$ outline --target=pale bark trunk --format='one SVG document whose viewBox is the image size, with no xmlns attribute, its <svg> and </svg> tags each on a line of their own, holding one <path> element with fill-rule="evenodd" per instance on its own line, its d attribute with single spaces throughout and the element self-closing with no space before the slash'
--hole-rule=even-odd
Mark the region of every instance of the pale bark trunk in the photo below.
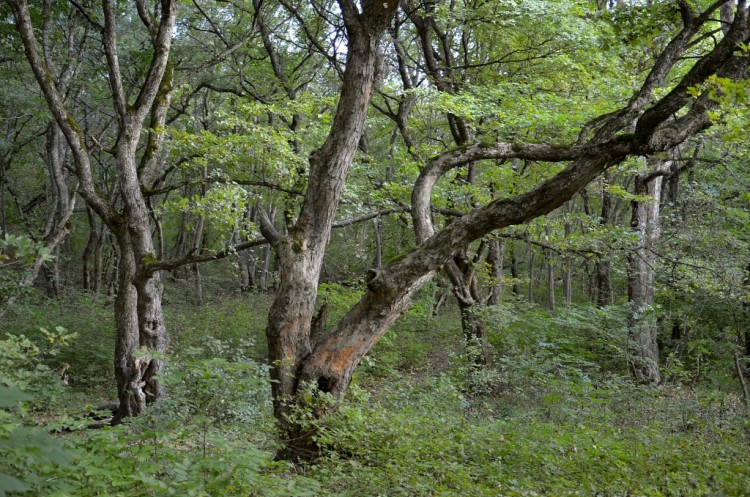
<svg viewBox="0 0 750 497">
<path fill-rule="evenodd" d="M 535 274 L 534 272 L 535 252 L 533 248 L 530 244 L 527 244 L 527 267 L 528 275 L 527 298 L 528 302 L 533 303 L 534 299 L 533 293 L 534 285 L 534 278 Z"/>
<path fill-rule="evenodd" d="M 117 184 L 124 206 L 121 212 L 101 194 L 94 180 L 89 152 L 81 128 L 68 110 L 62 94 L 51 79 L 54 69 L 46 58 L 47 48 L 43 59 L 26 0 L 7 1 L 12 8 L 15 22 L 32 70 L 49 108 L 63 134 L 72 153 L 81 196 L 107 225 L 115 236 L 119 255 L 115 315 L 117 326 L 115 366 L 120 406 L 115 416 L 115 423 L 127 416 L 140 414 L 147 403 L 154 401 L 162 392 L 156 376 L 163 366 L 161 357 L 166 348 L 166 331 L 161 306 L 162 287 L 159 273 L 146 270 L 147 264 L 155 258 L 148 207 L 141 191 L 143 184 L 139 172 L 148 178 L 154 172 L 155 162 L 151 160 L 159 147 L 163 116 L 168 106 L 171 83 L 169 56 L 176 17 L 176 1 L 162 0 L 157 19 L 152 19 L 146 26 L 153 50 L 143 81 L 138 82 L 133 96 L 126 91 L 121 73 L 117 40 L 117 7 L 113 0 L 103 0 L 101 35 L 110 92 L 119 128 L 113 149 L 117 170 Z M 150 113 L 152 122 L 140 169 L 136 156 L 145 121 Z M 152 357 L 149 351 L 157 351 L 157 358 Z M 139 354 L 135 353 L 139 347 L 145 349 Z"/>
<path fill-rule="evenodd" d="M 563 257 L 564 264 L 563 283 L 563 295 L 566 308 L 570 308 L 572 305 L 573 291 L 573 256 L 569 254 Z M 573 231 L 573 227 L 570 222 L 566 221 L 564 224 L 564 235 L 566 238 L 572 235 Z M 574 202 L 572 201 L 567 202 L 566 213 L 570 215 L 573 213 L 574 207 Z"/>
<path fill-rule="evenodd" d="M 516 298 L 519 298 L 521 294 L 520 280 L 519 265 L 517 250 L 515 243 L 511 243 L 511 276 L 513 280 L 512 289 L 513 293 Z"/>
<path fill-rule="evenodd" d="M 69 232 L 68 223 L 75 207 L 75 187 L 72 191 L 68 188 L 64 171 L 64 164 L 65 152 L 61 132 L 58 126 L 52 123 L 47 128 L 45 161 L 49 174 L 47 218 L 43 233 L 40 241 L 49 252 L 56 253 L 59 247 Z M 25 276 L 19 281 L 19 287 L 31 287 L 45 266 L 44 260 L 38 257 L 31 265 Z M 56 266 L 48 267 L 44 270 L 48 278 L 48 289 L 53 297 L 57 296 Z M 4 316 L 9 308 L 16 302 L 18 295 L 12 295 L 0 301 L 0 319 Z"/>
<path fill-rule="evenodd" d="M 200 216 L 194 228 L 194 233 L 191 252 L 197 254 L 201 253 L 203 242 L 203 234 L 205 222 L 205 218 Z M 192 266 L 192 271 L 195 282 L 196 303 L 200 306 L 204 306 L 203 283 L 202 276 L 200 270 L 199 264 L 195 263 Z M 206 193 L 205 186 L 204 185 L 201 192 L 204 197 Z"/>
<path fill-rule="evenodd" d="M 240 285 L 240 291 L 243 293 L 252 291 L 255 286 L 255 277 L 256 257 L 254 253 L 254 249 L 247 249 L 238 252 L 238 265 Z M 249 205 L 245 212 L 245 220 L 255 223 L 257 222 L 256 208 Z M 238 233 L 234 241 L 238 244 L 246 240 Z"/>
<path fill-rule="evenodd" d="M 267 245 L 262 248 L 262 257 L 260 266 L 256 263 L 253 271 L 259 272 L 260 289 L 265 292 L 272 286 L 273 282 L 271 266 L 271 247 Z M 271 221 L 275 220 L 276 212 L 276 206 L 270 206 L 268 210 L 268 216 Z M 256 274 L 256 280 L 258 277 Z"/>
<path fill-rule="evenodd" d="M 372 264 L 372 268 L 377 269 L 381 267 L 383 262 L 383 241 L 382 236 L 383 226 L 381 217 L 377 217 L 374 221 L 374 228 L 376 245 L 375 250 L 375 256 Z"/>
<path fill-rule="evenodd" d="M 124 222 L 120 223 L 114 233 L 119 248 L 118 273 L 118 293 L 115 308 L 118 335 L 115 356 L 115 365 L 120 405 L 114 419 L 115 424 L 125 417 L 141 415 L 147 405 L 156 401 L 164 392 L 158 377 L 164 366 L 163 357 L 167 348 L 167 332 L 161 304 L 163 288 L 159 272 L 152 273 L 144 270 L 144 264 L 155 258 L 155 249 L 152 237 L 149 212 L 142 194 L 135 161 L 138 137 L 135 131 L 136 125 L 126 125 L 121 132 L 115 154 L 118 167 L 118 181 L 125 206 Z"/>
<path fill-rule="evenodd" d="M 611 263 L 608 254 L 599 254 L 596 259 L 595 266 L 596 298 L 596 303 L 598 307 L 605 307 L 612 304 L 613 300 L 613 288 L 611 278 Z M 612 196 L 607 187 L 613 180 L 613 176 L 609 171 L 603 175 L 603 183 L 601 195 L 602 206 L 599 221 L 600 227 L 606 227 L 611 224 L 613 218 L 612 213 Z"/>
<path fill-rule="evenodd" d="M 653 249 L 660 236 L 660 201 L 663 178 L 662 174 L 672 165 L 668 162 L 657 167 L 654 171 L 655 175 L 639 175 L 635 181 L 635 195 L 650 197 L 648 201 L 632 201 L 632 210 L 631 229 L 638 234 L 637 244 L 628 257 L 628 295 L 631 308 L 628 318 L 629 326 L 629 339 L 631 346 L 631 371 L 635 380 L 642 383 L 655 384 L 662 380 L 659 368 L 659 350 L 657 341 L 658 327 L 657 318 L 654 308 L 654 287 L 656 258 Z"/>
<path fill-rule="evenodd" d="M 490 266 L 490 274 L 492 282 L 490 286 L 490 292 L 487 298 L 487 305 L 491 306 L 500 303 L 503 297 L 504 256 L 505 250 L 505 242 L 498 239 L 494 239 L 489 242 L 489 250 L 487 260 Z"/>
<path fill-rule="evenodd" d="M 547 266 L 548 300 L 549 309 L 554 311 L 556 308 L 555 278 L 554 264 L 555 266 L 554 253 L 550 250 L 545 248 L 545 259 Z M 545 228 L 548 240 L 551 236 L 551 231 L 548 224 Z"/>
</svg>

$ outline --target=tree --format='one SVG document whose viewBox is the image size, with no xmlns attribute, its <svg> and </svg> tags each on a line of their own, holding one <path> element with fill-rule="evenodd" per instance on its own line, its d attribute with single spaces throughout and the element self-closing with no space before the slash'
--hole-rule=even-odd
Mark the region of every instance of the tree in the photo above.
<svg viewBox="0 0 750 497">
<path fill-rule="evenodd" d="M 162 285 L 159 273 L 148 269 L 147 263 L 155 259 L 155 249 L 151 233 L 149 206 L 141 190 L 150 186 L 159 175 L 156 153 L 161 145 L 164 124 L 170 100 L 172 72 L 169 57 L 176 17 L 176 1 L 164 0 L 156 3 L 152 12 L 145 1 L 139 0 L 134 5 L 144 27 L 151 51 L 142 67 L 144 77 L 127 89 L 122 65 L 117 24 L 134 21 L 129 11 L 109 0 L 103 0 L 101 13 L 95 13 L 74 2 L 70 16 L 82 16 L 91 29 L 97 34 L 105 57 L 109 88 L 117 128 L 110 151 L 117 168 L 117 188 L 121 204 L 114 203 L 100 191 L 93 175 L 91 141 L 67 105 L 60 88 L 55 83 L 55 70 L 43 56 L 29 6 L 25 0 L 6 0 L 12 11 L 16 28 L 35 78 L 51 112 L 71 151 L 80 194 L 91 209 L 102 219 L 117 241 L 118 259 L 117 296 L 115 306 L 117 336 L 114 362 L 120 404 L 115 419 L 116 423 L 124 417 L 138 414 L 163 393 L 157 375 L 163 368 L 163 357 L 167 343 L 166 330 L 161 305 Z M 139 153 L 145 121 L 150 118 L 145 151 Z"/>
<path fill-rule="evenodd" d="M 341 192 L 363 129 L 369 100 L 375 89 L 379 42 L 397 7 L 389 2 L 363 2 L 360 9 L 353 1 L 338 1 L 347 36 L 346 62 L 337 110 L 325 143 L 310 155 L 307 190 L 298 217 L 286 235 L 279 233 L 267 217 L 261 217 L 261 229 L 274 248 L 280 264 L 280 284 L 270 315 L 267 333 L 272 371 L 275 413 L 285 430 L 287 446 L 281 457 L 302 458 L 314 455 L 316 449 L 312 434 L 289 416 L 294 404 L 305 407 L 322 416 L 325 411 L 310 404 L 315 397 L 301 394 L 310 388 L 338 399 L 344 394 L 361 359 L 381 337 L 431 275 L 473 241 L 503 227 L 522 223 L 558 208 L 598 175 L 630 156 L 650 155 L 673 148 L 713 124 L 708 113 L 718 105 L 708 91 L 693 97 L 688 91 L 701 86 L 714 75 L 729 79 L 745 78 L 748 61 L 739 46 L 749 41 L 748 11 L 744 2 L 739 2 L 732 24 L 725 37 L 715 43 L 694 44 L 711 30 L 713 13 L 725 2 L 716 2 L 701 12 L 684 2 L 677 3 L 682 26 L 658 56 L 639 87 L 621 108 L 592 118 L 582 125 L 577 138 L 564 144 L 499 141 L 472 143 L 439 153 L 425 165 L 413 187 L 411 212 L 416 231 L 423 234 L 417 247 L 401 259 L 367 273 L 367 288 L 358 303 L 336 324 L 319 337 L 310 335 L 321 265 Z M 565 168 L 516 196 L 492 200 L 459 217 L 438 232 L 433 232 L 430 203 L 433 188 L 446 174 L 467 164 L 516 158 L 528 161 L 568 163 Z M 691 65 L 683 60 L 685 52 L 701 49 Z M 666 92 L 656 92 L 674 78 Z"/>
</svg>

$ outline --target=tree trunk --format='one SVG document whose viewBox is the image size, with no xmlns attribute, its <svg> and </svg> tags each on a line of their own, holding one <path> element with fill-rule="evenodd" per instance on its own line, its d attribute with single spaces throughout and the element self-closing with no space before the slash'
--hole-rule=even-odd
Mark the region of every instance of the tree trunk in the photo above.
<svg viewBox="0 0 750 497">
<path fill-rule="evenodd" d="M 532 189 L 510 198 L 496 199 L 454 220 L 441 231 L 428 236 L 403 258 L 378 270 L 368 271 L 366 292 L 344 317 L 323 336 L 311 341 L 310 328 L 323 256 L 341 191 L 363 128 L 369 100 L 374 88 L 377 45 L 398 4 L 391 2 L 339 0 L 347 35 L 346 67 L 341 94 L 331 130 L 323 146 L 311 154 L 308 186 L 299 216 L 287 235 L 280 235 L 268 218 L 260 220 L 263 234 L 271 242 L 279 260 L 280 287 L 269 314 L 268 337 L 275 410 L 287 444 L 280 456 L 297 460 L 317 453 L 314 425 L 288 416 L 297 406 L 318 417 L 323 416 L 330 403 L 319 401 L 321 392 L 339 400 L 344 393 L 359 362 L 409 304 L 416 291 L 439 269 L 473 242 L 503 227 L 521 224 L 556 209 L 605 170 L 629 157 L 668 149 L 711 124 L 705 111 L 714 105 L 705 97 L 691 98 L 684 89 L 718 72 L 737 79 L 747 68 L 746 58 L 732 58 L 739 38 L 748 35 L 743 23 L 736 23 L 728 37 L 690 69 L 674 90 L 654 104 L 654 91 L 701 27 L 697 22 L 687 25 L 659 58 L 658 64 L 625 108 L 593 121 L 577 144 L 565 147 L 518 143 L 476 144 L 438 155 L 421 169 L 412 197 L 412 217 L 416 224 L 429 217 L 429 201 L 433 184 L 449 171 L 477 160 L 521 157 L 526 160 L 570 161 L 565 169 Z M 636 119 L 635 134 L 625 133 Z M 675 112 L 689 106 L 675 118 Z M 319 395 L 298 395 L 303 391 Z"/>
<path fill-rule="evenodd" d="M 570 308 L 572 305 L 573 291 L 573 255 L 568 254 L 563 257 L 564 264 L 563 283 L 563 295 L 566 308 Z M 573 234 L 573 225 L 566 219 L 564 226 L 564 235 L 566 239 Z M 574 209 L 574 201 L 570 200 L 566 205 L 566 214 L 571 215 Z"/>
<path fill-rule="evenodd" d="M 534 249 L 531 244 L 527 244 L 527 251 L 528 275 L 527 298 L 528 302 L 533 303 L 534 275 L 534 267 L 535 253 Z"/>
<path fill-rule="evenodd" d="M 478 290 L 476 272 L 476 261 L 466 261 L 467 254 L 465 250 L 450 261 L 446 263 L 443 269 L 453 287 L 453 292 L 457 300 L 461 316 L 462 327 L 468 363 L 474 368 L 481 368 L 489 362 L 489 346 L 484 319 L 481 314 L 482 300 Z M 481 258 L 484 249 L 479 247 L 476 256 Z"/>
<path fill-rule="evenodd" d="M 745 328 L 744 331 L 744 350 L 746 362 L 745 374 L 750 378 L 750 262 L 745 267 L 745 275 L 743 279 L 743 285 L 746 297 L 742 305 L 742 312 L 745 319 L 741 322 Z"/>
<path fill-rule="evenodd" d="M 115 355 L 115 367 L 120 405 L 112 423 L 119 423 L 124 417 L 140 415 L 148 405 L 156 401 L 163 393 L 163 388 L 157 377 L 164 368 L 163 358 L 168 342 L 161 302 L 163 290 L 160 273 L 147 271 L 145 265 L 156 258 L 150 223 L 150 216 L 140 189 L 135 161 L 137 139 L 126 140 L 126 136 L 133 137 L 132 128 L 126 126 L 121 134 L 116 151 L 118 167 L 118 179 L 125 207 L 125 222 L 119 223 L 114 231 L 118 246 L 118 292 L 115 305 L 115 316 L 117 323 L 117 335 Z"/>
<path fill-rule="evenodd" d="M 512 242 L 510 251 L 511 253 L 511 276 L 513 280 L 512 290 L 515 297 L 519 298 L 521 294 L 520 278 L 519 267 L 516 244 Z"/>
<path fill-rule="evenodd" d="M 658 328 L 657 317 L 653 307 L 654 301 L 654 286 L 656 257 L 653 252 L 654 246 L 660 235 L 660 200 L 663 178 L 662 174 L 670 168 L 671 161 L 660 165 L 650 174 L 637 176 L 635 182 L 635 195 L 650 197 L 647 201 L 632 200 L 632 211 L 631 228 L 637 235 L 637 245 L 628 256 L 628 295 L 631 308 L 628 318 L 629 326 L 629 338 L 631 349 L 631 371 L 635 380 L 641 383 L 656 384 L 662 379 L 659 367 L 659 349 L 657 341 Z"/>
<path fill-rule="evenodd" d="M 608 254 L 598 254 L 596 258 L 595 267 L 596 295 L 596 303 L 598 307 L 605 307 L 613 303 L 613 290 L 611 278 L 611 263 Z M 613 180 L 613 176 L 611 172 L 606 172 L 603 176 L 602 195 L 602 203 L 599 224 L 604 229 L 612 223 L 612 196 L 607 187 Z"/>
<path fill-rule="evenodd" d="M 310 385 L 326 393 L 348 386 L 352 370 L 345 371 L 326 361 L 322 370 L 318 368 L 320 356 L 310 356 L 313 346 L 310 333 L 322 263 L 342 189 L 363 132 L 370 100 L 376 85 L 376 74 L 381 63 L 378 48 L 386 29 L 398 6 L 398 2 L 362 2 L 362 13 L 354 2 L 341 0 L 339 4 L 346 28 L 348 44 L 345 69 L 339 101 L 329 134 L 324 144 L 310 155 L 307 191 L 297 220 L 285 236 L 279 235 L 266 215 L 261 218 L 261 228 L 265 236 L 271 240 L 279 266 L 279 284 L 276 297 L 269 312 L 267 334 L 275 416 L 281 427 L 286 446 L 278 456 L 287 459 L 307 459 L 317 455 L 318 449 L 310 429 L 290 418 L 290 402 L 305 405 L 305 398 L 296 394 Z M 352 346 L 350 356 L 359 352 Z"/>
<path fill-rule="evenodd" d="M 556 309 L 556 303 L 555 286 L 554 255 L 552 251 L 548 249 L 545 249 L 545 260 L 547 264 L 548 300 L 549 309 L 553 311 Z M 551 231 L 549 225 L 547 225 L 546 228 L 547 239 L 551 239 Z"/>
<path fill-rule="evenodd" d="M 240 284 L 240 291 L 243 293 L 252 291 L 255 286 L 255 276 L 256 258 L 253 249 L 248 249 L 238 252 L 238 268 Z M 256 209 L 252 206 L 247 206 L 244 217 L 247 222 L 257 223 Z M 237 244 L 247 240 L 237 232 L 234 238 L 233 243 Z"/>
<path fill-rule="evenodd" d="M 260 289 L 265 292 L 272 286 L 271 255 L 271 247 L 267 245 L 262 248 L 262 262 L 259 268 L 256 262 L 254 267 L 255 271 L 260 273 Z M 270 206 L 268 210 L 268 216 L 272 222 L 275 218 L 276 212 L 276 206 Z"/>
<path fill-rule="evenodd" d="M 64 172 L 64 158 L 65 154 L 61 131 L 56 124 L 52 123 L 46 129 L 46 146 L 45 161 L 49 176 L 48 185 L 49 199 L 47 207 L 46 223 L 40 241 L 50 253 L 59 253 L 58 248 L 69 232 L 68 224 L 75 207 L 75 188 L 69 190 Z M 33 285 L 39 274 L 43 269 L 48 281 L 47 290 L 51 297 L 57 297 L 57 273 L 56 266 L 48 266 L 42 258 L 38 257 L 31 265 L 30 269 L 18 284 L 22 287 L 29 287 Z M 10 306 L 14 304 L 17 299 L 17 294 L 2 299 L 0 303 L 0 318 L 4 316 Z"/>
<path fill-rule="evenodd" d="M 464 336 L 466 354 L 468 363 L 472 371 L 478 370 L 489 363 L 489 344 L 484 320 L 482 316 L 477 313 L 482 309 L 475 301 L 467 304 L 459 301 L 459 308 Z M 469 380 L 470 384 L 473 380 L 470 376 Z"/>
<path fill-rule="evenodd" d="M 490 266 L 490 277 L 492 282 L 487 300 L 487 305 L 491 306 L 502 302 L 503 292 L 504 260 L 505 246 L 505 242 L 496 238 L 489 241 L 489 250 L 487 260 Z"/>
<path fill-rule="evenodd" d="M 383 225 L 382 218 L 379 216 L 373 220 L 374 225 L 375 239 L 376 243 L 375 250 L 375 255 L 374 259 L 372 263 L 372 268 L 377 269 L 381 267 L 383 262 L 383 241 L 382 237 Z"/>
<path fill-rule="evenodd" d="M 97 246 L 99 243 L 96 223 L 93 212 L 87 207 L 86 211 L 89 229 L 89 235 L 87 243 L 82 256 L 82 287 L 84 291 L 89 291 L 93 290 L 93 283 L 94 277 L 92 274 L 92 262 L 91 260 L 96 251 Z"/>
</svg>

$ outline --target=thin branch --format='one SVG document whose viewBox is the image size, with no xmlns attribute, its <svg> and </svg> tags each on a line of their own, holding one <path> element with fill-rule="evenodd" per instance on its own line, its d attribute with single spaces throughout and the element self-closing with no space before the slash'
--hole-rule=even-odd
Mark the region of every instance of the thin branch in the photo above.
<svg viewBox="0 0 750 497">
<path fill-rule="evenodd" d="M 74 0 L 69 0 L 70 2 L 76 9 L 94 28 L 100 32 L 104 32 L 104 26 L 95 19 L 93 17 L 84 6 L 81 5 L 78 1 Z"/>
</svg>

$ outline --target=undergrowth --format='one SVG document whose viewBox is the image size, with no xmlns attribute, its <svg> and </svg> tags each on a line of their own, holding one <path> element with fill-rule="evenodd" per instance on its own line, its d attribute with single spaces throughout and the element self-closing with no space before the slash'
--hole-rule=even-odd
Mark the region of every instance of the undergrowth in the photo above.
<svg viewBox="0 0 750 497">
<path fill-rule="evenodd" d="M 269 296 L 255 294 L 210 301 L 201 308 L 175 300 L 167 305 L 172 345 L 164 380 L 170 394 L 142 417 L 115 428 L 88 430 L 90 406 L 111 398 L 111 344 L 113 329 L 106 300 L 78 294 L 55 306 L 29 303 L 18 305 L 0 329 L 0 495 L 113 496 L 347 495 L 352 496 L 530 496 L 537 495 L 750 496 L 750 422 L 727 356 L 717 352 L 702 358 L 700 375 L 690 368 L 692 357 L 674 354 L 666 384 L 656 388 L 635 386 L 627 376 L 626 309 L 614 306 L 605 312 L 585 305 L 553 313 L 517 302 L 492 307 L 483 315 L 491 331 L 492 363 L 480 371 L 465 361 L 458 317 L 452 308 L 433 318 L 429 301 L 425 296 L 390 330 L 359 367 L 347 399 L 328 417 L 315 421 L 323 457 L 314 464 L 295 467 L 271 460 L 277 447 L 271 410 L 263 330 Z M 323 291 L 335 317 L 350 303 L 343 288 L 330 286 Z"/>
</svg>

